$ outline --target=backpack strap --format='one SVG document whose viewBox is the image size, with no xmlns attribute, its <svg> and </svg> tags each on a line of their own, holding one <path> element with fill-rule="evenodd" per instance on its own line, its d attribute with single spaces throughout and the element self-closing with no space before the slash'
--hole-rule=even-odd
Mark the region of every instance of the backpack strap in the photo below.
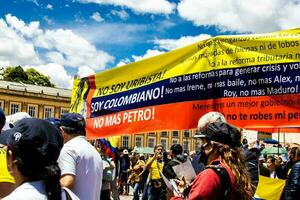
<svg viewBox="0 0 300 200">
<path fill-rule="evenodd" d="M 222 165 L 218 164 L 219 165 L 210 165 L 206 166 L 206 169 L 211 169 L 218 175 L 221 185 L 222 190 L 221 190 L 224 197 L 227 198 L 229 193 L 230 193 L 231 189 L 231 184 L 230 177 L 227 171 Z"/>
<path fill-rule="evenodd" d="M 66 200 L 72 200 L 72 199 L 68 191 L 64 188 L 63 187 L 63 191 L 64 191 L 66 196 Z"/>
</svg>

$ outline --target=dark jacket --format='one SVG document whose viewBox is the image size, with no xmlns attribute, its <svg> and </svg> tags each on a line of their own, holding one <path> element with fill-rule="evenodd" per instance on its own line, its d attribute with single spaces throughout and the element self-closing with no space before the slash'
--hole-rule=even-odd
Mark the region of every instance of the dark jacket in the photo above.
<svg viewBox="0 0 300 200">
<path fill-rule="evenodd" d="M 246 164 L 249 175 L 251 179 L 252 185 L 253 183 L 256 187 L 258 183 L 258 161 L 256 156 L 255 156 L 253 152 L 249 151 L 248 149 L 244 149 Z"/>
<path fill-rule="evenodd" d="M 294 164 L 289 175 L 285 189 L 285 196 L 286 200 L 294 200 L 299 199 L 300 195 L 300 161 L 298 161 L 298 162 Z"/>
<path fill-rule="evenodd" d="M 186 158 L 181 154 L 176 156 L 174 157 L 176 158 L 174 158 L 165 164 L 163 170 L 163 174 L 169 179 L 173 179 L 177 178 L 177 176 L 174 171 L 173 168 L 173 166 L 175 166 L 186 161 Z"/>
</svg>

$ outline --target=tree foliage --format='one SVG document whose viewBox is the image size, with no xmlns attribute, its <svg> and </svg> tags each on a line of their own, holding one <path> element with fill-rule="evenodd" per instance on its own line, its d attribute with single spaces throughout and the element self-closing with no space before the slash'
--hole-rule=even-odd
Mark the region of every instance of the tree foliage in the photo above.
<svg viewBox="0 0 300 200">
<path fill-rule="evenodd" d="M 7 67 L 4 71 L 2 77 L 3 75 L 3 80 L 7 81 L 16 82 L 21 82 L 23 83 L 36 85 L 43 86 L 54 87 L 56 86 L 52 83 L 51 82 L 49 77 L 44 75 L 40 73 L 36 70 L 32 68 L 28 68 L 25 72 L 21 66 L 16 66 L 18 67 Z"/>
</svg>

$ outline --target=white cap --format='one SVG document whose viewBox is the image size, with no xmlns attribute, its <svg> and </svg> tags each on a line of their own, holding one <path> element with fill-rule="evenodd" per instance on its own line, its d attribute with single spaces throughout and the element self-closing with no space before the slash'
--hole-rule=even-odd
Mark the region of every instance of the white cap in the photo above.
<svg viewBox="0 0 300 200">
<path fill-rule="evenodd" d="M 123 154 L 129 154 L 128 150 L 126 149 L 124 149 L 123 152 Z"/>
<path fill-rule="evenodd" d="M 14 127 L 16 123 L 22 119 L 27 118 L 31 118 L 31 117 L 28 113 L 24 112 L 20 112 L 13 114 L 7 117 L 10 119 L 8 120 L 9 126 L 10 128 Z"/>
<path fill-rule="evenodd" d="M 213 112 L 209 112 L 205 114 L 199 119 L 198 124 L 198 130 L 201 131 L 205 128 L 208 124 L 216 122 L 226 122 L 226 120 L 223 114 L 219 112 L 211 111 Z"/>
</svg>

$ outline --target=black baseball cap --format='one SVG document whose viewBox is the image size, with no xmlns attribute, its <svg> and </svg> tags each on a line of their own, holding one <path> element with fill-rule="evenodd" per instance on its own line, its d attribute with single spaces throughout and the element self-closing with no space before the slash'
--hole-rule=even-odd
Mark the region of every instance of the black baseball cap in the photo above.
<svg viewBox="0 0 300 200">
<path fill-rule="evenodd" d="M 60 126 L 63 126 L 73 128 L 76 130 L 84 131 L 85 129 L 85 120 L 81 114 L 75 113 L 66 113 L 62 115 L 60 122 L 59 121 Z"/>
<path fill-rule="evenodd" d="M 198 131 L 194 138 L 205 138 L 211 141 L 220 142 L 218 143 L 226 144 L 232 147 L 240 147 L 241 145 L 241 134 L 240 130 L 233 126 L 225 122 L 215 122 L 213 123 L 209 123 L 205 128 L 203 131 L 199 132 Z"/>
<path fill-rule="evenodd" d="M 5 145 L 7 144 L 7 140 L 11 131 L 11 129 L 9 129 L 2 131 L 0 134 L 0 144 Z"/>
<path fill-rule="evenodd" d="M 26 118 L 17 122 L 15 126 L 11 129 L 7 141 L 7 145 L 9 149 L 11 149 L 14 154 L 21 159 L 23 163 L 28 165 L 35 166 L 37 170 L 40 167 L 46 166 L 57 161 L 61 150 L 63 146 L 63 138 L 59 130 L 52 124 L 45 120 L 38 119 L 34 118 Z"/>
</svg>

